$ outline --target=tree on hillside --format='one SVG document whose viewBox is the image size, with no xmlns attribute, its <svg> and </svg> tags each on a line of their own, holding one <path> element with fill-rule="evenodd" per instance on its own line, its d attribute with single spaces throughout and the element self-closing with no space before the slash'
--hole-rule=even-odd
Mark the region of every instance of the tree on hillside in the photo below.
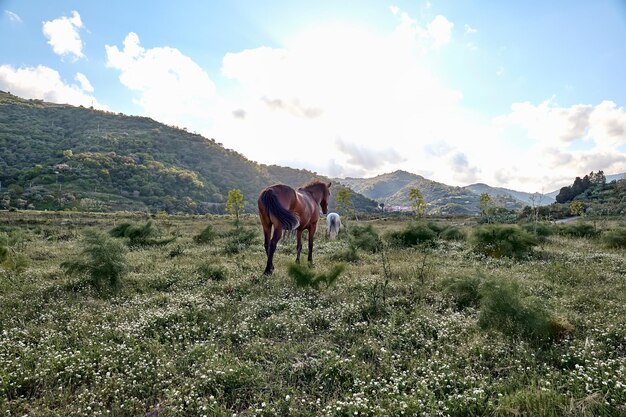
<svg viewBox="0 0 626 417">
<path fill-rule="evenodd" d="M 420 190 L 416 187 L 412 187 L 409 191 L 409 199 L 411 203 L 411 206 L 417 218 L 419 219 L 423 217 L 425 213 L 426 207 L 426 203 L 424 198 Z"/>
<path fill-rule="evenodd" d="M 581 201 L 577 200 L 578 201 L 572 201 L 570 204 L 570 213 L 573 215 L 577 216 L 581 216 L 584 212 L 584 205 Z"/>
<path fill-rule="evenodd" d="M 335 198 L 337 211 L 338 211 L 342 214 L 349 215 L 355 215 L 353 206 L 351 189 L 344 187 L 337 191 Z"/>
<path fill-rule="evenodd" d="M 239 216 L 243 209 L 245 205 L 244 197 L 240 189 L 231 189 L 228 193 L 228 198 L 226 204 L 226 209 L 228 213 L 235 216 L 235 224 L 238 228 L 239 224 Z"/>
<path fill-rule="evenodd" d="M 493 200 L 489 194 L 483 191 L 480 196 L 479 206 L 482 217 L 489 223 L 489 217 L 494 208 L 494 204 Z"/>
</svg>

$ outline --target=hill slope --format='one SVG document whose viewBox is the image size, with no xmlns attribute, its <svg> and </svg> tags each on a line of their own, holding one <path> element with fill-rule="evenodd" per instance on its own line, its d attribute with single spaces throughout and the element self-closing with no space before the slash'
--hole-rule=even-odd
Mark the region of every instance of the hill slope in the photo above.
<svg viewBox="0 0 626 417">
<path fill-rule="evenodd" d="M 535 205 L 547 205 L 555 202 L 555 198 L 549 194 L 531 193 L 524 192 L 498 187 L 494 187 L 481 183 L 473 184 L 463 187 L 463 188 L 471 191 L 477 194 L 487 193 L 491 196 L 506 197 L 511 197 L 526 205 L 533 206 L 533 199 Z"/>
<path fill-rule="evenodd" d="M 455 187 L 427 179 L 421 176 L 404 171 L 397 171 L 366 179 L 354 178 L 337 179 L 357 192 L 383 203 L 391 209 L 410 206 L 408 197 L 410 188 L 416 187 L 421 191 L 427 203 L 427 213 L 432 214 L 475 214 L 479 213 L 480 192 L 473 191 L 471 187 Z M 513 209 L 520 209 L 524 204 L 507 193 L 489 193 L 498 206 Z"/>
<path fill-rule="evenodd" d="M 247 210 L 256 210 L 256 197 L 266 185 L 282 182 L 295 187 L 315 178 L 326 179 L 310 171 L 258 164 L 210 139 L 173 127 L 167 126 L 145 117 L 132 117 L 84 108 L 43 102 L 39 100 L 25 100 L 0 91 L 0 207 L 51 209 L 75 208 L 83 210 L 141 210 L 196 213 L 223 212 L 229 189 L 240 188 L 247 202 Z M 355 208 L 364 211 L 376 210 L 376 203 L 363 197 L 355 199 Z"/>
</svg>

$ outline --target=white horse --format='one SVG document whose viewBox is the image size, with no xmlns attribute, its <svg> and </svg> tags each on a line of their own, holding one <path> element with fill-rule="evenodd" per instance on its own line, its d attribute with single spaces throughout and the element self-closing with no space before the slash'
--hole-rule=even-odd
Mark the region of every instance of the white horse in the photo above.
<svg viewBox="0 0 626 417">
<path fill-rule="evenodd" d="M 327 215 L 326 220 L 326 235 L 332 239 L 336 238 L 342 226 L 341 224 L 340 217 L 337 213 L 332 212 Z"/>
</svg>

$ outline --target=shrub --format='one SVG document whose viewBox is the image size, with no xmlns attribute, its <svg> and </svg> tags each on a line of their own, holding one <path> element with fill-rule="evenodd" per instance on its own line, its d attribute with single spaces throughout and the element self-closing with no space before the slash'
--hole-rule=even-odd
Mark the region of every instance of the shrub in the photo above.
<svg viewBox="0 0 626 417">
<path fill-rule="evenodd" d="M 62 263 L 61 266 L 68 275 L 87 276 L 91 285 L 100 291 L 108 288 L 115 289 L 119 287 L 123 275 L 127 269 L 127 262 L 125 256 L 125 248 L 118 240 L 114 239 L 102 232 L 91 230 L 87 230 L 81 243 L 82 250 L 76 258 Z"/>
<path fill-rule="evenodd" d="M 193 238 L 194 242 L 198 243 L 199 244 L 205 244 L 210 243 L 216 238 L 217 234 L 214 229 L 212 225 L 209 224 L 197 235 Z"/>
<path fill-rule="evenodd" d="M 529 233 L 533 235 L 541 242 L 545 242 L 548 237 L 554 234 L 554 229 L 551 225 L 544 223 L 525 223 L 521 225 L 522 229 Z"/>
<path fill-rule="evenodd" d="M 445 240 L 454 241 L 458 241 L 465 240 L 466 238 L 466 234 L 460 229 L 456 227 L 452 226 L 445 228 L 440 234 L 440 237 Z"/>
<path fill-rule="evenodd" d="M 581 222 L 576 222 L 574 223 L 559 225 L 558 232 L 561 235 L 575 237 L 581 237 L 588 238 L 596 236 L 597 232 L 593 225 L 587 223 Z"/>
<path fill-rule="evenodd" d="M 327 288 L 328 287 L 333 284 L 341 273 L 345 270 L 345 264 L 336 264 L 329 273 L 315 274 L 310 268 L 294 263 L 288 267 L 288 275 L 294 279 L 296 286 L 301 287 L 309 287 L 317 289 L 321 283 L 325 283 Z"/>
<path fill-rule="evenodd" d="M 236 254 L 255 243 L 257 235 L 254 230 L 250 229 L 242 228 L 236 228 L 226 234 L 228 240 L 225 246 L 224 250 L 226 254 Z"/>
<path fill-rule="evenodd" d="M 373 228 L 371 224 L 366 226 L 353 226 L 350 230 L 350 244 L 356 248 L 375 253 L 380 249 L 381 242 L 378 234 Z"/>
<path fill-rule="evenodd" d="M 564 321 L 555 320 L 541 301 L 531 298 L 523 298 L 518 285 L 512 281 L 491 280 L 486 282 L 481 286 L 480 295 L 481 299 L 480 303 L 479 326 L 484 329 L 493 329 L 511 337 L 520 337 L 532 342 L 543 343 L 556 339 L 566 332 L 571 331 L 571 326 Z"/>
<path fill-rule="evenodd" d="M 611 230 L 606 233 L 603 238 L 605 245 L 611 248 L 626 248 L 626 228 L 616 228 L 618 229 Z"/>
<path fill-rule="evenodd" d="M 225 267 L 221 265 L 217 265 L 209 263 L 205 263 L 198 267 L 197 271 L 201 278 L 205 279 L 209 279 L 213 281 L 225 281 L 228 276 L 228 271 Z"/>
<path fill-rule="evenodd" d="M 504 225 L 487 225 L 476 228 L 472 235 L 472 243 L 476 251 L 485 255 L 498 258 L 503 257 L 510 257 L 521 258 L 530 254 L 533 248 L 539 243 L 535 237 L 516 226 Z"/>
<path fill-rule="evenodd" d="M 480 294 L 480 288 L 483 281 L 483 277 L 479 275 L 471 275 L 469 276 L 461 276 L 452 278 L 444 282 L 444 292 L 452 298 L 457 308 L 462 309 L 473 307 L 477 308 L 479 305 L 481 295 Z"/>
<path fill-rule="evenodd" d="M 161 235 L 161 233 L 154 224 L 153 220 L 150 220 L 143 225 L 127 223 L 122 223 L 109 231 L 110 236 L 118 238 L 126 238 L 129 247 L 154 246 L 164 245 L 174 240 L 174 237 L 163 239 L 158 239 Z"/>
<path fill-rule="evenodd" d="M 408 247 L 421 245 L 422 246 L 432 246 L 437 236 L 435 232 L 423 223 L 412 223 L 402 230 L 389 233 L 387 236 L 388 241 L 394 246 L 403 247 Z"/>
<path fill-rule="evenodd" d="M 331 254 L 330 259 L 337 261 L 352 262 L 356 262 L 360 259 L 356 247 L 350 244 L 347 248 L 339 252 Z"/>
</svg>

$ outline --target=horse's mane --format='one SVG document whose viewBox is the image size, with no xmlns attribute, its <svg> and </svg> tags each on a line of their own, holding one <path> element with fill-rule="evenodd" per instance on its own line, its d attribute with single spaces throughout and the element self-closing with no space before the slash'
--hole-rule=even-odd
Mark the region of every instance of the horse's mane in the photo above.
<svg viewBox="0 0 626 417">
<path fill-rule="evenodd" d="M 299 189 L 306 190 L 314 189 L 320 187 L 320 186 L 325 187 L 328 185 L 324 182 L 319 180 L 312 180 L 307 183 L 299 188 Z"/>
</svg>

